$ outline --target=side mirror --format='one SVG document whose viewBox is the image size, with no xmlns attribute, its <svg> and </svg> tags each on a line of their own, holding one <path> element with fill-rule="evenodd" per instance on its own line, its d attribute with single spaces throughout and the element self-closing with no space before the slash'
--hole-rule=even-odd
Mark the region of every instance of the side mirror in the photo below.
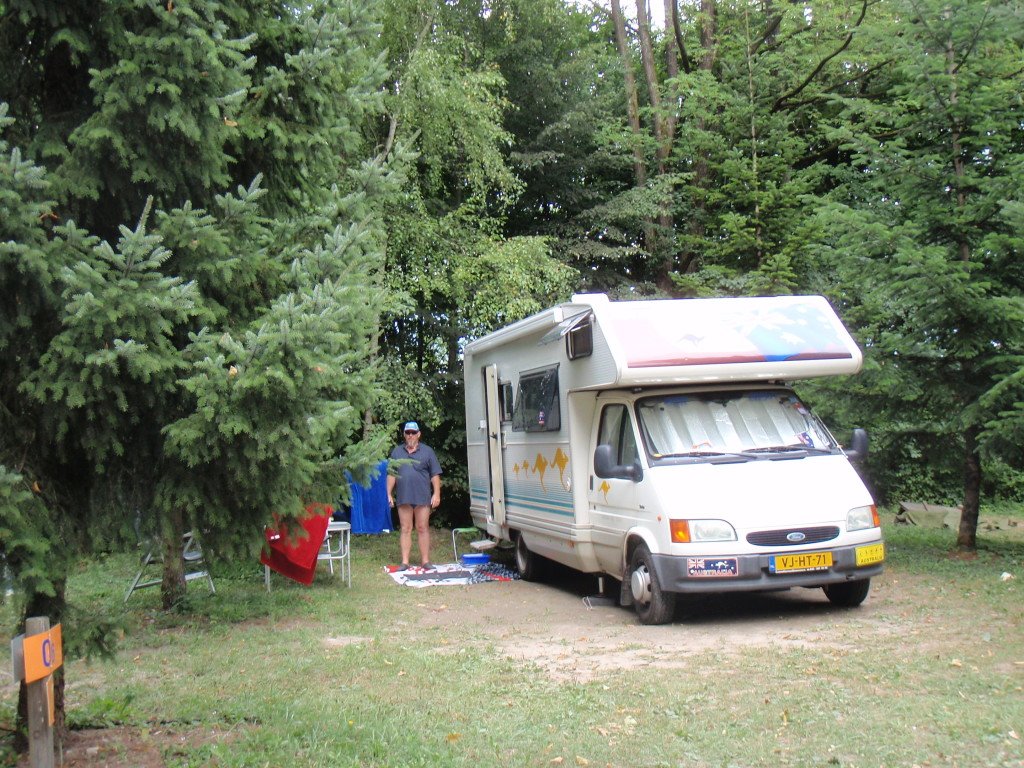
<svg viewBox="0 0 1024 768">
<path fill-rule="evenodd" d="M 853 430 L 851 445 L 845 452 L 849 460 L 856 462 L 864 461 L 867 457 L 868 453 L 868 437 L 867 433 L 864 429 L 858 428 Z"/>
<path fill-rule="evenodd" d="M 603 444 L 596 447 L 594 457 L 594 471 L 597 476 L 603 478 L 610 478 L 627 479 L 638 483 L 643 477 L 643 471 L 638 459 L 629 465 L 615 465 L 614 460 L 614 452 L 611 445 Z"/>
</svg>

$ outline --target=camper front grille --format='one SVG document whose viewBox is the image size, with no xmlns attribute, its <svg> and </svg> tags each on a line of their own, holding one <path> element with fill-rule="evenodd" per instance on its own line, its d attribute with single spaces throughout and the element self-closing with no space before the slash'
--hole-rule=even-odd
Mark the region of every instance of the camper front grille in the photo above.
<svg viewBox="0 0 1024 768">
<path fill-rule="evenodd" d="M 779 530 L 761 531 L 748 534 L 746 538 L 747 542 L 756 546 L 787 546 L 813 544 L 828 541 L 837 537 L 840 533 L 838 526 L 824 526 L 820 527 L 798 528 Z M 803 534 L 802 538 L 793 534 Z"/>
</svg>

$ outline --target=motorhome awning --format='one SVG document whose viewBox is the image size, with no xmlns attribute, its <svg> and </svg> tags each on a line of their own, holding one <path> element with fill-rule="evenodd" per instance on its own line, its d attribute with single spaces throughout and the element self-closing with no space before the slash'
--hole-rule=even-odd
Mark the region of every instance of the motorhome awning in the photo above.
<svg viewBox="0 0 1024 768">
<path fill-rule="evenodd" d="M 539 347 L 545 345 L 563 338 L 570 332 L 591 318 L 593 313 L 590 309 L 587 309 L 564 320 L 544 335 L 538 343 Z"/>
</svg>

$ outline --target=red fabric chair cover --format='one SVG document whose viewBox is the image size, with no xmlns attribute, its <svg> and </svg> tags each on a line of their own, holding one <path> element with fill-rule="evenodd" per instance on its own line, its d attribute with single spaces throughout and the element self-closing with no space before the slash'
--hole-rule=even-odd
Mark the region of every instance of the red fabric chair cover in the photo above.
<svg viewBox="0 0 1024 768">
<path fill-rule="evenodd" d="M 284 576 L 305 585 L 311 584 L 314 578 L 318 557 L 332 513 L 332 507 L 321 503 L 313 503 L 305 508 L 309 514 L 300 522 L 305 533 L 290 534 L 287 525 L 279 525 L 276 529 L 268 527 L 265 531 L 267 544 L 261 554 L 261 563 Z"/>
</svg>

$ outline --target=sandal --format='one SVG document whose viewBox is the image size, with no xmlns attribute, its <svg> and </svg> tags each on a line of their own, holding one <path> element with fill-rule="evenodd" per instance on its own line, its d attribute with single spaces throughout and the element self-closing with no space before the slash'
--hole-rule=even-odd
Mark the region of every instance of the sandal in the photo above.
<svg viewBox="0 0 1024 768">
<path fill-rule="evenodd" d="M 396 572 L 400 572 L 408 570 L 411 566 L 407 563 L 402 563 L 395 568 Z"/>
<path fill-rule="evenodd" d="M 437 567 L 434 564 L 428 561 L 429 562 L 424 562 L 421 567 L 425 570 L 433 570 Z"/>
</svg>

